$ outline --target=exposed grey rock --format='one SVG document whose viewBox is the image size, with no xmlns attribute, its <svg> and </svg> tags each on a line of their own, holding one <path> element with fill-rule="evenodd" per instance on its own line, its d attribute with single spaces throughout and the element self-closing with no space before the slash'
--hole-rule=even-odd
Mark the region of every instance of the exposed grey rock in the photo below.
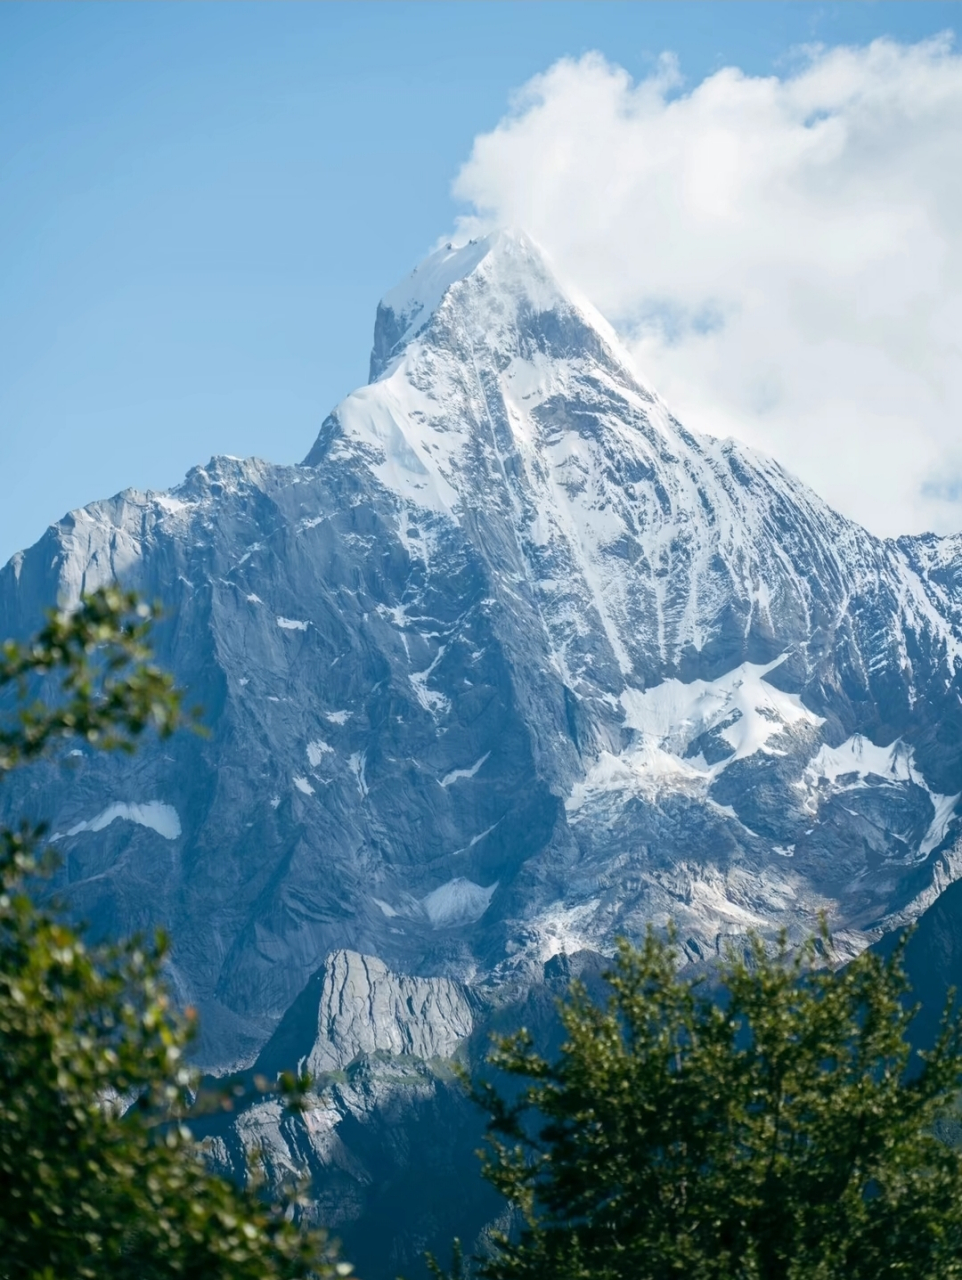
<svg viewBox="0 0 962 1280">
<path fill-rule="evenodd" d="M 333 953 L 295 1001 L 259 1057 L 254 1069 L 269 1076 L 295 1068 L 316 1077 L 345 1067 L 358 1056 L 378 1053 L 414 1056 L 423 1059 L 452 1057 L 461 1041 L 471 1034 L 474 1024 L 472 1006 L 462 984 L 447 978 L 419 978 L 391 973 L 380 959 L 341 949 Z"/>
<path fill-rule="evenodd" d="M 469 1244 L 502 1209 L 500 1198 L 480 1178 L 476 1151 L 483 1137 L 483 1120 L 449 1071 L 436 1061 L 432 1066 L 412 1057 L 381 1054 L 360 1057 L 334 1078 L 326 1078 L 324 1094 L 307 1097 L 305 1110 L 293 1114 L 268 1097 L 242 1103 L 234 1116 L 217 1116 L 196 1123 L 213 1166 L 243 1182 L 254 1167 L 274 1185 L 310 1179 L 305 1193 L 307 1219 L 324 1225 L 342 1240 L 345 1254 L 365 1280 L 394 1280 L 399 1273 L 417 1280 L 426 1274 L 422 1252 L 428 1248 L 445 1257 L 455 1234 Z"/>
<path fill-rule="evenodd" d="M 193 1122 L 213 1167 L 244 1183 L 255 1169 L 273 1185 L 299 1183 L 307 1218 L 335 1231 L 359 1273 L 371 1280 L 392 1280 L 400 1273 L 415 1278 L 428 1275 L 422 1254 L 426 1248 L 445 1258 L 454 1237 L 483 1245 L 486 1230 L 504 1215 L 504 1202 L 481 1178 L 477 1152 L 484 1138 L 484 1118 L 438 1050 L 444 1045 L 473 1071 L 481 1068 L 493 1034 L 528 1026 L 546 1052 L 555 1053 L 564 1035 L 555 1002 L 577 976 L 599 997 L 605 994 L 598 975 L 608 962 L 592 953 L 553 957 L 531 985 L 512 996 L 502 989 L 498 1006 L 484 1008 L 446 979 L 412 980 L 391 973 L 369 958 L 340 952 L 310 982 L 281 1023 L 252 1070 L 243 1074 L 234 1112 L 205 1108 Z M 325 1066 L 299 1111 L 286 1110 L 276 1096 L 259 1094 L 265 1076 L 308 1063 L 304 1047 L 321 1045 Z M 397 1003 L 406 990 L 435 1029 L 426 1044 L 430 1059 L 412 1055 L 413 1039 L 396 1034 L 391 1048 L 364 1049 L 387 1025 L 407 1023 L 412 1012 Z"/>
</svg>

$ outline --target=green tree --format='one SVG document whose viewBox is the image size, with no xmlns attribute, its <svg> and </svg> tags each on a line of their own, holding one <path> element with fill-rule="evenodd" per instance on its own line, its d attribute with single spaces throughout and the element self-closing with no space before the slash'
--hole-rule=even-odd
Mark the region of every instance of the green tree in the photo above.
<svg viewBox="0 0 962 1280">
<path fill-rule="evenodd" d="M 515 1080 L 516 1094 L 510 1103 L 490 1081 L 473 1086 L 490 1119 L 485 1175 L 518 1208 L 522 1226 L 513 1236 L 497 1236 L 492 1254 L 477 1263 L 488 1280 L 734 1280 L 874 1280 L 908 1276 L 932 1280 L 962 1276 L 962 1158 L 933 1134 L 936 1124 L 953 1110 L 962 1078 L 962 1034 L 958 1018 L 947 1009 L 936 1048 L 912 1062 L 900 951 L 887 961 L 867 952 L 838 972 L 819 963 L 824 937 L 791 957 L 784 942 L 773 957 L 755 937 L 740 957 L 730 951 L 712 990 L 678 975 L 673 948 L 650 932 L 640 950 L 621 942 L 608 982 L 611 999 L 600 1008 L 577 983 L 560 1007 L 566 1039 L 554 1063 L 537 1054 L 526 1031 L 498 1041 L 488 1063 Z"/>
<path fill-rule="evenodd" d="M 302 1231 L 291 1219 L 290 1206 L 270 1204 L 208 1172 L 183 1118 L 194 1076 L 183 1060 L 191 1023 L 172 1009 L 163 983 L 164 939 L 89 946 L 58 910 L 37 905 L 38 874 L 54 861 L 42 852 L 43 827 L 0 830 L 0 1275 L 18 1280 L 191 1278 L 245 1280 L 348 1274 L 321 1233 Z M 116 589 L 89 594 L 74 612 L 54 614 L 32 644 L 5 644 L 0 657 L 0 688 L 13 686 L 18 696 L 0 728 L 0 777 L 77 736 L 97 748 L 131 750 L 147 728 L 168 736 L 182 720 L 179 695 L 170 678 L 153 664 L 147 642 L 154 612 Z"/>
</svg>

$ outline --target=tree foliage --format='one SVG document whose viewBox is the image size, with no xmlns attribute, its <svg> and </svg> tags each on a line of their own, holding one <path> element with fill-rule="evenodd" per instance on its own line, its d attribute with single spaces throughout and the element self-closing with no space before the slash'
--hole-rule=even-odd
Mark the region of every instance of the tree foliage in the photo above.
<svg viewBox="0 0 962 1280">
<path fill-rule="evenodd" d="M 935 1280 L 962 1275 L 962 1161 L 956 1150 L 934 1137 L 934 1126 L 953 1109 L 962 1078 L 962 1029 L 948 1009 L 934 1050 L 913 1060 L 906 1034 L 912 1015 L 899 951 L 887 962 L 868 952 L 838 972 L 820 963 L 821 939 L 791 957 L 785 945 L 772 957 L 756 937 L 739 957 L 730 951 L 713 990 L 678 975 L 672 947 L 650 932 L 640 950 L 621 942 L 609 982 L 610 1000 L 600 1008 L 577 983 L 560 1008 L 566 1039 L 554 1063 L 538 1055 L 527 1032 L 499 1040 L 488 1062 L 521 1086 L 511 1103 L 489 1081 L 473 1087 L 490 1116 L 486 1176 L 520 1211 L 524 1226 L 513 1238 L 501 1234 L 478 1270 L 491 1280 L 667 1280 L 873 1280 L 911 1276 Z"/>
<path fill-rule="evenodd" d="M 244 1280 L 347 1274 L 322 1234 L 303 1231 L 291 1220 L 290 1206 L 268 1203 L 208 1172 L 183 1118 L 194 1076 L 183 1060 L 191 1022 L 171 1008 L 162 976 L 166 942 L 132 940 L 114 945 L 87 945 L 56 909 L 41 909 L 35 900 L 44 829 L 26 825 L 0 831 L 0 1271 L 5 1277 L 42 1280 L 191 1278 Z M 99 748 L 129 750 L 147 728 L 169 735 L 182 720 L 180 697 L 170 678 L 153 665 L 146 639 L 155 612 L 113 588 L 86 597 L 74 612 L 54 614 L 32 644 L 5 644 L 0 661 L 0 686 L 15 686 L 20 697 L 0 729 L 0 776 L 76 736 Z M 53 682 L 59 683 L 55 699 L 41 697 Z"/>
</svg>

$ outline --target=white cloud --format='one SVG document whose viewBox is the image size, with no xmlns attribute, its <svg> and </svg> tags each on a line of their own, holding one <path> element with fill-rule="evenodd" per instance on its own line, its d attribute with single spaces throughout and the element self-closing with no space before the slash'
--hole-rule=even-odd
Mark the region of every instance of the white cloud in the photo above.
<svg viewBox="0 0 962 1280">
<path fill-rule="evenodd" d="M 527 84 L 498 128 L 478 138 L 454 188 L 476 211 L 467 226 L 497 222 L 523 226 L 550 251 L 559 266 L 625 333 L 643 371 L 688 426 L 741 438 L 772 453 L 837 507 L 879 533 L 962 529 L 962 61 L 946 38 L 909 47 L 882 40 L 860 49 L 808 50 L 793 73 L 759 79 L 728 68 L 683 93 L 674 59 L 665 55 L 654 75 L 639 83 L 597 55 L 562 61 Z"/>
</svg>

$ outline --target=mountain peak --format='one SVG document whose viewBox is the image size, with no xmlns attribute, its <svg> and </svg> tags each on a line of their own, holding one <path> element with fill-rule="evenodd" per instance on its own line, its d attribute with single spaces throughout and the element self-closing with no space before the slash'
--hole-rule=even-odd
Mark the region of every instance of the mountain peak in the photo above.
<svg viewBox="0 0 962 1280">
<path fill-rule="evenodd" d="M 602 340 L 619 361 L 630 366 L 630 360 L 608 322 L 570 287 L 562 283 L 547 253 L 521 228 L 503 228 L 460 244 L 449 240 L 426 257 L 407 277 L 382 297 L 378 307 L 370 369 L 370 382 L 377 380 L 413 339 L 421 335 L 447 303 L 463 309 L 464 305 L 487 311 L 491 299 L 503 318 L 504 310 L 540 314 L 561 310 L 576 313 Z"/>
<path fill-rule="evenodd" d="M 369 384 L 348 396 L 326 420 L 305 463 L 314 467 L 333 450 L 341 458 L 361 456 L 386 487 L 420 507 L 454 517 L 474 506 L 478 493 L 513 485 L 507 473 L 548 448 L 553 405 L 563 402 L 594 406 L 592 412 L 580 413 L 575 433 L 594 434 L 594 409 L 607 419 L 611 394 L 620 405 L 631 404 L 632 424 L 611 427 L 617 436 L 627 429 L 627 449 L 647 452 L 654 438 L 674 449 L 675 432 L 666 412 L 639 377 L 613 329 L 594 308 L 560 280 L 546 253 L 523 230 L 503 229 L 463 244 L 445 243 L 383 297 L 378 307 Z"/>
<path fill-rule="evenodd" d="M 208 710 L 209 744 L 146 744 L 136 773 L 120 778 L 114 761 L 83 751 L 66 771 L 53 759 L 4 789 L 0 818 L 45 809 L 56 826 L 75 908 L 105 933 L 168 926 L 178 995 L 203 1009 L 207 1062 L 247 1063 L 312 974 L 318 974 L 272 1047 L 277 1065 L 337 1070 L 359 1053 L 448 1054 L 473 1024 L 474 1002 L 457 982 L 523 984 L 552 955 L 609 948 L 613 937 L 674 918 L 688 958 L 704 961 L 743 929 L 811 931 L 823 911 L 852 952 L 883 929 L 910 922 L 962 868 L 962 547 L 945 542 L 882 543 L 834 513 L 775 464 L 746 448 L 689 433 L 634 378 L 601 320 L 560 282 L 547 257 L 522 232 L 439 249 L 380 309 L 396 330 L 377 380 L 351 393 L 326 419 L 304 467 L 214 459 L 170 495 L 125 494 L 64 520 L 0 576 L 0 635 L 28 636 L 64 588 L 73 593 L 119 577 L 177 620 L 157 630 L 160 659 Z"/>
</svg>

